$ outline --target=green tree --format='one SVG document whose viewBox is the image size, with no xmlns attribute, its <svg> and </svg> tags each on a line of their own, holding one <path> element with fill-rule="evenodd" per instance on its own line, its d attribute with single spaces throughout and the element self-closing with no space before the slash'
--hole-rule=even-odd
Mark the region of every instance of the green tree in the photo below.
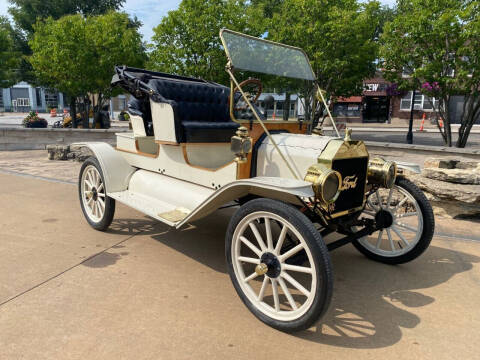
<svg viewBox="0 0 480 360">
<path fill-rule="evenodd" d="M 252 6 L 256 8 L 257 11 L 261 11 L 261 12 L 265 18 L 270 19 L 272 18 L 275 13 L 279 11 L 284 0 L 251 0 L 250 2 Z"/>
<path fill-rule="evenodd" d="M 36 22 L 51 17 L 54 19 L 58 19 L 63 16 L 72 14 L 93 15 L 103 14 L 110 10 L 119 10 L 126 0 L 9 0 L 10 4 L 9 11 L 14 21 L 15 27 L 14 32 L 16 49 L 23 54 L 17 75 L 18 79 L 41 85 L 46 85 L 40 83 L 32 69 L 31 65 L 27 59 L 32 53 L 31 49 L 28 42 L 32 36 Z"/>
<path fill-rule="evenodd" d="M 272 40 L 302 48 L 307 54 L 321 89 L 326 91 L 327 98 L 333 95 L 340 96 L 348 96 L 360 93 L 363 89 L 363 80 L 373 75 L 376 68 L 375 60 L 378 54 L 378 33 L 381 26 L 380 16 L 382 9 L 377 1 L 371 1 L 367 3 L 360 3 L 355 0 L 282 0 L 277 10 L 273 11 L 273 16 L 268 26 L 268 38 Z M 300 93 L 307 100 L 305 104 L 307 117 L 310 112 L 310 104 L 314 101 L 307 101 L 313 94 L 306 89 Z M 319 103 L 317 110 L 317 116 L 322 113 L 323 104 Z"/>
<path fill-rule="evenodd" d="M 122 64 L 134 67 L 143 67 L 147 59 L 145 46 L 142 41 L 142 37 L 138 30 L 141 23 L 135 20 L 130 19 L 126 13 L 110 12 L 101 16 L 90 17 L 88 23 L 86 36 L 88 40 L 93 63 L 90 68 L 92 71 L 89 75 L 93 85 L 89 88 L 89 92 L 97 94 L 99 105 L 104 100 L 122 91 L 117 87 L 113 89 L 110 85 L 114 66 Z"/>
<path fill-rule="evenodd" d="M 7 18 L 3 17 L 0 17 L 0 88 L 5 88 L 10 86 L 14 83 L 19 64 L 19 55 L 15 48 L 14 41 L 13 30 Z"/>
<path fill-rule="evenodd" d="M 407 90 L 419 89 L 425 94 L 439 99 L 439 106 L 432 105 L 437 115 L 443 118 L 444 128 L 439 129 L 446 144 L 452 147 L 451 116 L 451 96 L 464 95 L 464 106 L 460 116 L 461 124 L 456 146 L 465 147 L 472 126 L 480 115 L 480 46 L 480 2 L 475 0 L 400 0 L 397 4 L 397 14 L 393 21 L 386 24 L 381 40 L 381 55 L 384 60 L 385 74 L 388 79 L 398 83 L 400 88 Z M 410 73 L 408 77 L 402 76 L 402 68 Z"/>
<path fill-rule="evenodd" d="M 99 94 L 100 104 L 105 95 L 110 95 L 110 83 L 114 64 L 128 64 L 132 66 L 142 66 L 145 59 L 145 50 L 137 29 L 125 13 L 110 12 L 104 15 L 95 16 L 69 15 L 56 20 L 49 18 L 34 25 L 34 35 L 30 43 L 33 53 L 29 59 L 41 82 L 68 95 L 71 100 L 71 113 L 74 117 L 76 113 L 76 97 L 85 97 L 89 94 Z"/>
<path fill-rule="evenodd" d="M 168 14 L 154 30 L 153 43 L 153 49 L 150 55 L 150 67 L 157 70 L 182 75 L 193 76 L 224 83 L 228 82 L 228 76 L 225 71 L 226 58 L 219 37 L 219 30 L 224 27 L 258 36 L 263 32 L 259 21 L 261 14 L 255 13 L 246 0 L 207 0 L 203 1 L 191 0 L 183 0 L 177 10 L 170 11 Z"/>
<path fill-rule="evenodd" d="M 126 0 L 8 0 L 13 5 L 8 9 L 17 26 L 24 31 L 31 34 L 34 30 L 34 26 L 39 19 L 45 19 L 51 17 L 54 19 L 58 19 L 63 16 L 72 14 L 93 15 L 103 14 L 111 10 L 119 10 Z"/>
<path fill-rule="evenodd" d="M 378 47 L 375 38 L 379 24 L 380 6 L 378 2 L 359 3 L 355 0 L 284 0 L 279 11 L 274 14 L 268 30 L 268 39 L 300 47 L 306 51 L 321 88 L 331 94 L 342 96 L 347 96 L 360 93 L 364 79 L 374 74 Z"/>
</svg>

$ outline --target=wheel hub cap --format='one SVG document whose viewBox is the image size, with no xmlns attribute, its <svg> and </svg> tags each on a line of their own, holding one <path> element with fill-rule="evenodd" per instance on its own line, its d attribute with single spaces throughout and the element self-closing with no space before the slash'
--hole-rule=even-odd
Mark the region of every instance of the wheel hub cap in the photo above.
<svg viewBox="0 0 480 360">
<path fill-rule="evenodd" d="M 261 259 L 261 262 L 257 267 L 255 271 L 257 271 L 257 268 L 261 266 L 264 275 L 265 274 L 271 278 L 276 278 L 280 275 L 281 269 L 280 261 L 278 259 L 274 254 L 267 252 L 262 255 L 260 261 Z M 265 266 L 268 269 L 264 270 Z"/>
<path fill-rule="evenodd" d="M 379 229 L 389 228 L 393 224 L 393 220 L 394 220 L 392 215 L 389 211 L 383 210 L 379 210 L 375 216 L 375 220 L 377 225 Z"/>
</svg>

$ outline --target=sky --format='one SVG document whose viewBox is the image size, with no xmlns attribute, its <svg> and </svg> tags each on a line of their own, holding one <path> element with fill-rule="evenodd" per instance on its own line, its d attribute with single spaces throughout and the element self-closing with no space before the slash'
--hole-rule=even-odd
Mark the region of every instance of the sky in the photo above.
<svg viewBox="0 0 480 360">
<path fill-rule="evenodd" d="M 160 23 L 161 19 L 168 13 L 168 11 L 176 9 L 181 1 L 182 0 L 126 0 L 123 10 L 132 16 L 136 15 L 143 24 L 141 31 L 144 37 L 144 40 L 149 41 L 153 33 L 153 28 Z M 7 0 L 0 0 L 0 15 L 8 15 L 8 10 L 9 4 Z M 394 4 L 395 0 L 380 0 L 381 3 L 390 5 Z"/>
</svg>

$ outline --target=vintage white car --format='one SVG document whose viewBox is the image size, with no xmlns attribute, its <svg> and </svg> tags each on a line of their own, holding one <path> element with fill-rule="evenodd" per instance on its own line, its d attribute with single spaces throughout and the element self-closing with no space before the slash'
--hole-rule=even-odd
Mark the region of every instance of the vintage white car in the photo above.
<svg viewBox="0 0 480 360">
<path fill-rule="evenodd" d="M 226 204 L 235 204 L 238 208 L 230 220 L 225 239 L 225 251 L 228 270 L 235 289 L 245 304 L 258 319 L 279 330 L 291 332 L 308 328 L 324 314 L 330 303 L 333 287 L 332 268 L 329 251 L 350 243 L 368 258 L 388 264 L 404 263 L 416 258 L 428 247 L 434 232 L 434 219 L 431 207 L 422 192 L 402 175 L 402 166 L 380 158 L 371 159 L 363 142 L 351 139 L 349 130 L 344 137 L 312 135 L 312 121 L 317 103 L 325 100 L 306 55 L 301 49 L 222 29 L 220 35 L 228 60 L 225 68 L 231 79 L 230 88 L 204 80 L 126 67 L 116 67 L 112 83 L 130 92 L 136 98 L 128 105 L 133 132 L 117 134 L 116 148 L 104 143 L 84 143 L 76 145 L 89 148 L 94 155 L 84 162 L 79 177 L 79 195 L 81 207 L 88 222 L 95 229 L 103 231 L 109 227 L 118 201 L 172 227 L 179 228 L 210 214 Z M 239 83 L 237 77 L 258 73 L 266 81 L 276 76 L 311 87 L 303 96 L 307 113 L 304 119 L 271 119 L 257 101 L 262 90 L 262 80 L 249 78 Z M 334 240 L 323 241 L 328 234 Z M 269 99 L 262 105 L 268 109 Z"/>
</svg>

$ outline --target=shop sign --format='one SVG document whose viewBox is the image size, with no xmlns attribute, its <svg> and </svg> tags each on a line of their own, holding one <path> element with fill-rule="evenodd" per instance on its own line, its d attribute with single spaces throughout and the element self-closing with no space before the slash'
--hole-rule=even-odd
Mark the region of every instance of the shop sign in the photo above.
<svg viewBox="0 0 480 360">
<path fill-rule="evenodd" d="M 378 91 L 379 85 L 378 83 L 368 83 L 370 84 L 365 84 L 365 91 L 375 92 Z"/>
</svg>

